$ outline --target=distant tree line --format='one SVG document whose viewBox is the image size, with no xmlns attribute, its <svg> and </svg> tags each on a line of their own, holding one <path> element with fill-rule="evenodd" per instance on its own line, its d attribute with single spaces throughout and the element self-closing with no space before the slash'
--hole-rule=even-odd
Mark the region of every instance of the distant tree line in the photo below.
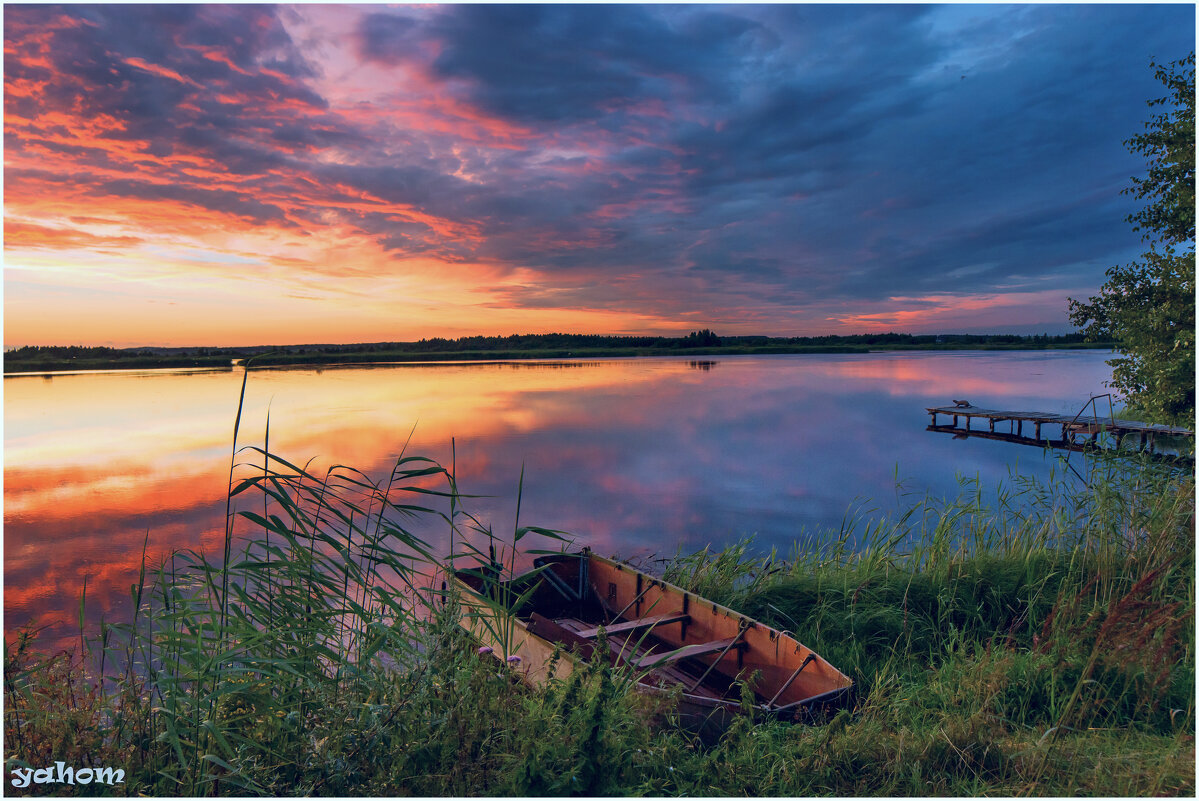
<svg viewBox="0 0 1199 801">
<path fill-rule="evenodd" d="M 241 348 L 154 348 L 148 347 L 126 348 L 115 348 L 104 346 L 73 346 L 25 346 L 4 351 L 4 359 L 17 361 L 45 359 L 70 360 L 94 360 L 98 359 L 121 360 L 156 357 L 173 354 L 206 357 L 238 357 L 247 349 Z"/>
<path fill-rule="evenodd" d="M 812 337 L 788 337 L 742 336 L 724 337 L 720 340 L 727 345 L 785 345 L 810 346 L 833 345 L 907 346 L 955 345 L 964 346 L 1009 345 L 1042 347 L 1042 346 L 1079 344 L 1086 341 L 1085 335 L 1078 333 L 1051 336 L 1045 333 L 1037 335 L 993 334 L 978 335 L 968 334 L 913 334 L 889 332 L 887 333 L 847 335 L 827 335 Z"/>
<path fill-rule="evenodd" d="M 1086 337 L 1081 332 L 1063 335 L 967 334 L 919 334 L 889 333 L 803 337 L 720 336 L 707 328 L 679 337 L 645 336 L 617 336 L 555 333 L 500 336 L 472 336 L 450 339 L 437 337 L 408 342 L 232 347 L 146 347 L 121 349 L 103 346 L 27 346 L 5 351 L 4 358 L 7 370 L 44 370 L 227 365 L 233 360 L 259 356 L 259 364 L 350 361 L 358 355 L 369 361 L 383 361 L 390 357 L 410 357 L 479 354 L 486 358 L 583 355 L 588 353 L 624 355 L 658 354 L 699 349 L 732 352 L 760 352 L 792 350 L 854 351 L 875 348 L 915 349 L 1072 347 L 1081 345 Z"/>
<path fill-rule="evenodd" d="M 469 352 L 575 351 L 611 349 L 667 350 L 701 348 L 722 348 L 789 346 L 803 347 L 848 346 L 991 346 L 1041 347 L 1080 344 L 1086 340 L 1082 332 L 1051 336 L 1047 334 L 1031 335 L 999 334 L 978 335 L 964 334 L 925 335 L 890 333 L 805 337 L 719 336 L 708 328 L 680 337 L 604 335 L 555 333 L 500 336 L 472 336 L 450 339 L 438 337 L 424 338 L 414 342 L 394 342 L 367 344 L 293 346 L 273 349 L 288 354 L 315 353 L 329 354 L 369 352 L 431 354 Z M 245 353 L 270 350 L 266 348 L 242 349 Z"/>
<path fill-rule="evenodd" d="M 512 350 L 630 348 L 665 348 L 670 349 L 720 346 L 724 341 L 709 329 L 689 333 L 686 337 L 589 335 L 556 333 L 516 335 L 501 337 L 473 336 L 450 340 L 441 338 L 422 339 L 414 343 L 392 343 L 394 347 L 414 352 L 435 352 Z"/>
</svg>

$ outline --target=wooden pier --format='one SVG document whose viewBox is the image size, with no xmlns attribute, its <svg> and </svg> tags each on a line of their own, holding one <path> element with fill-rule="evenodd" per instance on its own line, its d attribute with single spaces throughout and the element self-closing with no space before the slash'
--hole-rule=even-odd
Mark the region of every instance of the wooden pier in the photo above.
<svg viewBox="0 0 1199 801">
<path fill-rule="evenodd" d="M 1011 411 L 984 409 L 970 404 L 927 408 L 931 418 L 929 429 L 948 433 L 983 436 L 1010 441 L 1080 450 L 1088 441 L 1095 446 L 1101 434 L 1109 435 L 1117 448 L 1126 436 L 1135 435 L 1139 437 L 1139 448 L 1153 452 L 1156 437 L 1194 437 L 1194 432 L 1187 429 L 1123 419 L 1082 414 L 1071 416 L 1029 411 Z M 952 425 L 938 425 L 938 416 L 952 417 Z M 1009 423 L 1010 431 L 996 431 L 996 424 Z M 971 427 L 975 419 L 986 422 L 976 429 Z M 1026 424 L 1032 429 L 1031 437 L 1024 433 Z M 1060 431 L 1060 435 L 1056 440 L 1048 435 Z"/>
</svg>

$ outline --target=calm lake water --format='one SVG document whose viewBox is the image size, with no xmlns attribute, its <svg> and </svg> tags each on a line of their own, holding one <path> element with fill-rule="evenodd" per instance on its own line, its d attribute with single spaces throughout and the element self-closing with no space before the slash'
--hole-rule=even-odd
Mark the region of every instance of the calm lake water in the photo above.
<svg viewBox="0 0 1199 801">
<path fill-rule="evenodd" d="M 754 536 L 757 547 L 787 551 L 798 534 L 838 527 L 851 506 L 895 510 L 897 476 L 911 492 L 957 495 L 957 476 L 979 477 L 988 488 L 1008 479 L 1010 471 L 1046 476 L 1054 460 L 1035 448 L 926 431 L 926 407 L 965 397 L 978 406 L 1075 414 L 1090 395 L 1105 392 L 1110 353 L 1097 351 L 1035 351 L 831 355 L 416 365 L 253 371 L 248 384 L 240 443 L 262 445 L 269 408 L 271 450 L 298 464 L 314 458 L 314 470 L 339 462 L 383 479 L 411 434 L 408 451 L 450 464 L 453 437 L 460 491 L 489 497 L 468 501 L 468 510 L 510 537 L 522 465 L 525 471 L 520 523 L 570 531 L 578 544 L 621 557 L 668 555 Z M 79 593 L 86 575 L 89 618 L 123 619 L 147 531 L 151 558 L 184 546 L 220 553 L 233 424 L 242 382 L 242 371 L 158 371 L 5 377 L 4 386 L 4 598 L 7 630 L 31 620 L 52 626 L 48 636 L 66 641 L 75 630 Z M 445 546 L 445 525 L 427 532 L 432 543 Z"/>
</svg>

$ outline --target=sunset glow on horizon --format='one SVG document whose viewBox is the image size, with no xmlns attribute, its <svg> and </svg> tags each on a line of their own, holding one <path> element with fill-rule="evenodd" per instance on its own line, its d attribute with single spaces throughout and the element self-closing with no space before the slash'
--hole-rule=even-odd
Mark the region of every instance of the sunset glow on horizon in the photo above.
<svg viewBox="0 0 1199 801">
<path fill-rule="evenodd" d="M 1094 295 L 1109 268 L 1140 253 L 1141 239 L 1124 220 L 1137 201 L 1120 193 L 1145 166 L 1122 145 L 1151 114 L 1145 102 L 1162 94 L 1149 63 L 1180 59 L 1194 48 L 1195 8 L 1185 5 L 347 6 L 152 5 L 4 6 L 4 345 L 237 345 L 371 342 L 517 333 L 684 334 L 693 330 L 781 336 L 882 332 L 1064 333 L 1067 298 Z"/>
</svg>

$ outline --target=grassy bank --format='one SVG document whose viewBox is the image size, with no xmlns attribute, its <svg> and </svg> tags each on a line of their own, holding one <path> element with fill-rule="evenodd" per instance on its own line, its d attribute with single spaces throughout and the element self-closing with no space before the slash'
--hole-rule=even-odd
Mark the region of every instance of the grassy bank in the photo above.
<svg viewBox="0 0 1199 801">
<path fill-rule="evenodd" d="M 666 578 L 794 633 L 858 682 L 855 704 L 823 725 L 737 723 L 713 743 L 672 726 L 668 704 L 650 709 L 621 672 L 599 661 L 544 690 L 526 689 L 490 656 L 480 655 L 455 626 L 455 604 L 431 614 L 414 600 L 414 588 L 428 587 L 438 561 L 410 530 L 412 519 L 433 517 L 454 530 L 459 551 L 466 535 L 485 541 L 491 530 L 465 513 L 452 474 L 424 458 L 402 457 L 382 482 L 345 468 L 321 477 L 250 448 L 232 474 L 227 550 L 213 559 L 182 552 L 132 578 L 137 613 L 133 620 L 105 624 L 73 654 L 38 654 L 36 638 L 16 636 L 5 647 L 7 789 L 12 794 L 531 795 L 1194 795 L 1194 476 L 1147 465 L 1104 463 L 1090 478 L 1092 485 L 1017 483 L 992 500 L 971 485 L 952 501 L 918 500 L 891 519 L 849 518 L 841 530 L 808 538 L 784 556 L 755 554 L 749 544 L 679 556 L 664 566 Z M 52 764 L 123 767 L 125 784 L 13 786 L 14 771 Z M 503 537 L 510 546 L 557 534 L 518 524 Z"/>
</svg>

